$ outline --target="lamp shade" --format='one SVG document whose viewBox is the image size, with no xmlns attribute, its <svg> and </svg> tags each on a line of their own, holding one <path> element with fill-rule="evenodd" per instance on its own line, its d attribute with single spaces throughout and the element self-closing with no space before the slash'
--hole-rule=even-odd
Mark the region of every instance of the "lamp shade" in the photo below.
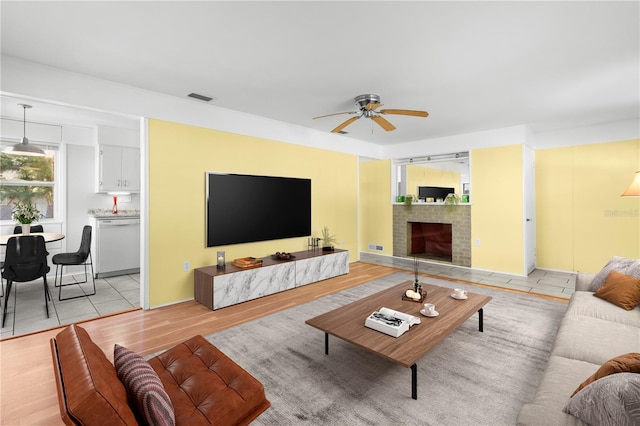
<svg viewBox="0 0 640 426">
<path fill-rule="evenodd" d="M 634 178 L 630 185 L 626 190 L 621 196 L 625 197 L 628 196 L 640 196 L 640 171 L 636 171 Z"/>
</svg>

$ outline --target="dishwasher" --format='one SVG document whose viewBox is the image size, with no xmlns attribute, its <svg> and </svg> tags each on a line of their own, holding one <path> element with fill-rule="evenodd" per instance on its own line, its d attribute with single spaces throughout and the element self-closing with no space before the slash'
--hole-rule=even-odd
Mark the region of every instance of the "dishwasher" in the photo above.
<svg viewBox="0 0 640 426">
<path fill-rule="evenodd" d="M 140 269 L 140 218 L 97 218 L 97 231 L 95 236 L 94 265 L 96 278 L 110 276 L 122 275 L 130 273 L 138 273 Z"/>
</svg>

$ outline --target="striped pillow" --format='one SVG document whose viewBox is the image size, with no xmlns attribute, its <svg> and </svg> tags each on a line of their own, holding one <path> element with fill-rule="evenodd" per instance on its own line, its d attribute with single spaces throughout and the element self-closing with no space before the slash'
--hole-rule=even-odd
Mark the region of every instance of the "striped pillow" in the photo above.
<svg viewBox="0 0 640 426">
<path fill-rule="evenodd" d="M 136 353 L 115 343 L 114 350 L 114 364 L 118 377 L 125 387 L 130 398 L 149 425 L 160 426 L 175 426 L 175 414 L 171 401 L 159 377 L 147 361 Z"/>
</svg>

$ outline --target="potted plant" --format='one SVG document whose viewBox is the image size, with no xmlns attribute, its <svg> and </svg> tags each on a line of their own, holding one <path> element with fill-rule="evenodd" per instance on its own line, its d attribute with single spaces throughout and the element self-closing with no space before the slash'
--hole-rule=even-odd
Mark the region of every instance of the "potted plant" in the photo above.
<svg viewBox="0 0 640 426">
<path fill-rule="evenodd" d="M 444 201 L 445 204 L 449 204 L 450 205 L 455 204 L 459 204 L 460 200 L 460 196 L 459 198 L 455 193 L 449 193 L 446 197 Z"/>
<path fill-rule="evenodd" d="M 18 202 L 15 207 L 12 214 L 12 219 L 19 223 L 22 229 L 22 233 L 26 235 L 30 233 L 30 227 L 31 223 L 38 220 L 41 216 L 39 210 L 29 200 L 24 202 Z"/>
<path fill-rule="evenodd" d="M 323 245 L 322 250 L 325 251 L 333 251 L 334 249 L 333 244 L 337 242 L 335 235 L 330 235 L 328 228 L 325 226 L 322 230 L 322 236 L 321 240 L 323 241 Z"/>
<path fill-rule="evenodd" d="M 417 199 L 414 195 L 410 194 L 406 194 L 404 199 L 404 203 L 407 208 L 410 208 L 415 200 L 417 200 Z"/>
</svg>

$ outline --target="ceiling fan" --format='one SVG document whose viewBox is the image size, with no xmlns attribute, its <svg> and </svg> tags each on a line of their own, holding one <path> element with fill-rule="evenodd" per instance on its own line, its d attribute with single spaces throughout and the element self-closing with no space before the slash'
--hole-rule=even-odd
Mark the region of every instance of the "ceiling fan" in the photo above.
<svg viewBox="0 0 640 426">
<path fill-rule="evenodd" d="M 403 115 L 419 117 L 427 117 L 429 114 L 425 111 L 398 109 L 386 109 L 376 110 L 383 105 L 380 102 L 380 96 L 375 94 L 364 94 L 353 98 L 358 109 L 357 111 L 336 113 L 314 117 L 315 119 L 344 114 L 356 114 L 356 116 L 350 118 L 332 130 L 333 133 L 341 133 L 346 127 L 362 117 L 369 118 L 375 122 L 386 131 L 391 131 L 397 128 L 382 116 L 387 114 L 398 115 Z"/>
</svg>

